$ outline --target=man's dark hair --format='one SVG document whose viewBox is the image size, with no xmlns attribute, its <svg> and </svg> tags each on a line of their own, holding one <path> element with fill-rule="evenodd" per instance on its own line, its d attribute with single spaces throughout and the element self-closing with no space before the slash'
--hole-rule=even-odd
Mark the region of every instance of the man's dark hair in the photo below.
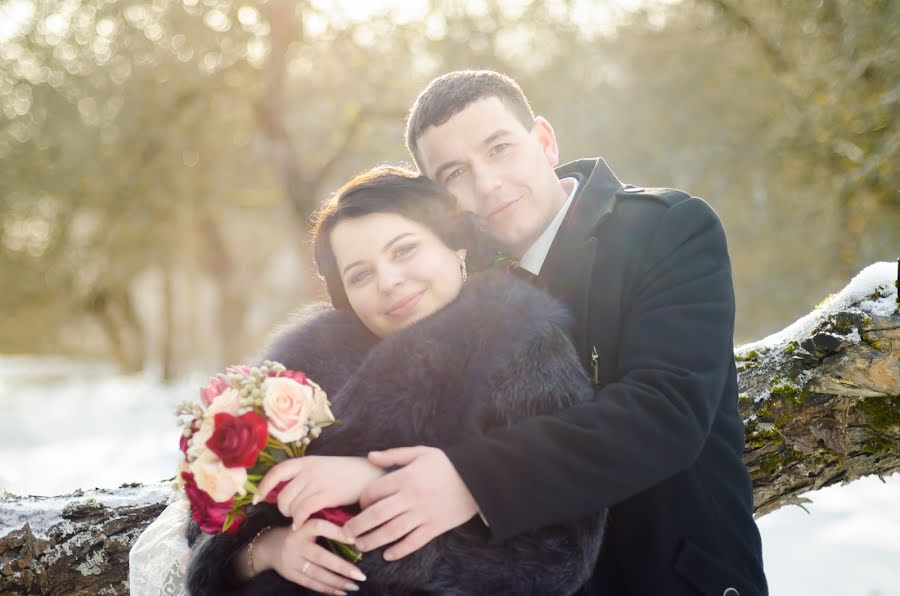
<svg viewBox="0 0 900 596">
<path fill-rule="evenodd" d="M 417 222 L 433 231 L 450 249 L 467 249 L 466 263 L 469 272 L 476 272 L 490 266 L 498 252 L 496 246 L 472 215 L 459 209 L 453 196 L 428 178 L 410 170 L 389 166 L 381 166 L 359 175 L 347 182 L 319 209 L 314 217 L 313 241 L 316 266 L 325 283 L 334 308 L 350 309 L 349 303 L 331 243 L 331 232 L 340 221 L 380 213 L 393 213 Z"/>
<path fill-rule="evenodd" d="M 406 137 L 406 145 L 418 169 L 422 172 L 422 166 L 418 144 L 420 138 L 429 127 L 441 125 L 476 101 L 488 97 L 496 97 L 502 101 L 527 130 L 531 130 L 535 116 L 521 88 L 511 77 L 494 71 L 484 70 L 465 70 L 447 73 L 433 80 L 419 95 L 412 106 L 407 120 Z"/>
</svg>

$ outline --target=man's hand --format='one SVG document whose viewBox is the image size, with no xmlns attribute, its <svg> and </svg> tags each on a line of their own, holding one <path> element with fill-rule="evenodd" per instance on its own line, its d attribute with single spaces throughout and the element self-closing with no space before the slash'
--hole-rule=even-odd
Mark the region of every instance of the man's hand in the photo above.
<svg viewBox="0 0 900 596">
<path fill-rule="evenodd" d="M 432 447 L 417 446 L 369 453 L 369 462 L 383 468 L 398 466 L 405 466 L 372 482 L 363 491 L 359 501 L 365 510 L 345 524 L 344 531 L 356 537 L 355 546 L 362 551 L 370 551 L 400 539 L 405 538 L 384 552 L 385 561 L 399 559 L 417 550 L 434 538 L 466 522 L 478 513 L 478 505 L 443 451 Z"/>
</svg>

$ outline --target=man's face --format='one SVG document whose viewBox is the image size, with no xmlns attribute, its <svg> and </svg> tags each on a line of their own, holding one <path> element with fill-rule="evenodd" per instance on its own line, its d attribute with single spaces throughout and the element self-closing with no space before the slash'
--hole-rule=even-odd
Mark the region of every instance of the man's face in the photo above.
<svg viewBox="0 0 900 596">
<path fill-rule="evenodd" d="M 553 169 L 558 162 L 558 149 L 552 127 L 542 118 L 536 118 L 532 130 L 527 130 L 499 98 L 487 97 L 474 102 L 440 126 L 428 128 L 419 138 L 419 160 L 426 175 L 442 185 L 457 198 L 461 207 L 484 218 L 493 236 L 515 256 L 521 256 L 536 240 L 557 214 L 567 197 Z"/>
</svg>

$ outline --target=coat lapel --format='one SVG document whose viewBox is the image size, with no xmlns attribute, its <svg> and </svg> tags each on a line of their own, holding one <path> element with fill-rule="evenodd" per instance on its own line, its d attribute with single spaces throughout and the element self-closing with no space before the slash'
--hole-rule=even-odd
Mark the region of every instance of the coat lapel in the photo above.
<svg viewBox="0 0 900 596">
<path fill-rule="evenodd" d="M 579 190 L 552 244 L 539 276 L 539 283 L 563 301 L 573 312 L 576 327 L 572 331 L 576 347 L 585 363 L 589 365 L 591 349 L 587 340 L 588 319 L 588 306 L 597 240 L 596 234 L 600 225 L 613 210 L 616 200 L 616 194 L 623 186 L 602 158 L 578 160 L 559 167 L 556 171 L 559 178 L 574 177 L 579 180 Z"/>
</svg>

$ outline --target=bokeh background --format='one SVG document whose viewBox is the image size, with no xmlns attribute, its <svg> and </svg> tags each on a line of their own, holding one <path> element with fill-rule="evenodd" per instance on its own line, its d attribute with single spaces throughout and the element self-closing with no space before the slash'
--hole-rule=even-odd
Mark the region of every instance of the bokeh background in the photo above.
<svg viewBox="0 0 900 596">
<path fill-rule="evenodd" d="M 155 465 L 176 460 L 168 410 L 200 376 L 256 354 L 271 329 L 298 305 L 323 296 L 311 262 L 308 234 L 310 212 L 348 177 L 376 164 L 409 161 L 401 140 L 405 114 L 419 90 L 435 75 L 458 68 L 492 68 L 514 76 L 557 133 L 563 160 L 602 155 L 625 183 L 682 188 L 709 201 L 725 223 L 730 243 L 738 306 L 736 343 L 758 339 L 791 323 L 873 261 L 900 257 L 900 4 L 894 0 L 452 0 L 443 2 L 418 0 L 0 0 L 0 367 L 0 489 L 44 494 L 99 484 L 164 478 Z M 900 594 L 900 571 L 870 570 L 872 560 L 900 557 L 900 538 L 886 539 L 854 565 L 861 579 L 838 589 L 841 566 L 820 555 L 821 573 L 785 564 L 782 574 L 816 590 L 778 589 L 772 593 Z M 875 505 L 881 527 L 899 528 L 896 482 L 856 498 L 836 497 L 845 504 L 892 496 L 894 506 Z M 61 465 L 60 453 L 81 450 L 88 465 Z M 800 550 L 772 539 L 780 558 Z M 785 525 L 784 536 L 815 533 Z M 68 473 L 40 474 L 49 465 Z M 853 539 L 837 541 L 855 553 Z M 844 548 L 828 551 L 842 561 Z"/>
</svg>

